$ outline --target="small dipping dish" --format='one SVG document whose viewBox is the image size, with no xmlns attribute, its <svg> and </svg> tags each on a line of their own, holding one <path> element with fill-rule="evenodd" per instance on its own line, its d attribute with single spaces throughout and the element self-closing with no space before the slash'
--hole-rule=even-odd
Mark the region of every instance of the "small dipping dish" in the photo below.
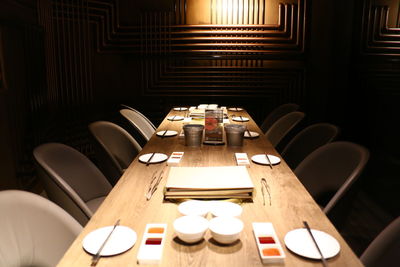
<svg viewBox="0 0 400 267">
<path fill-rule="evenodd" d="M 215 217 L 209 221 L 209 227 L 211 234 L 215 241 L 222 244 L 230 244 L 234 242 L 239 239 L 239 236 L 242 231 L 244 226 L 242 221 L 238 218 L 225 216 L 226 217 Z"/>
<path fill-rule="evenodd" d="M 187 200 L 189 201 L 182 202 L 178 207 L 178 211 L 183 215 L 196 215 L 206 217 L 209 211 L 209 203 L 208 201 L 194 200 Z"/>
<path fill-rule="evenodd" d="M 241 215 L 242 211 L 242 207 L 238 204 L 232 202 L 222 201 L 213 201 L 209 203 L 210 207 L 210 211 L 213 216 L 216 217 L 223 216 L 238 217 Z"/>
<path fill-rule="evenodd" d="M 178 237 L 183 241 L 187 243 L 195 243 L 200 241 L 203 237 L 208 228 L 209 223 L 208 220 L 201 216 L 189 215 L 187 216 L 183 216 L 178 218 L 174 221 L 173 226 Z"/>
</svg>

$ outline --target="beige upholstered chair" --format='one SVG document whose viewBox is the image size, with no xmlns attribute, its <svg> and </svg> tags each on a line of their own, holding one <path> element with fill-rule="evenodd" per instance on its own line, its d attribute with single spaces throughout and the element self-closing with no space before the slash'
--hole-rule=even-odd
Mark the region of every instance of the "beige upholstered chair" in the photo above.
<svg viewBox="0 0 400 267">
<path fill-rule="evenodd" d="M 37 167 L 38 175 L 43 182 L 45 190 L 50 199 L 60 206 L 73 216 L 73 217 L 84 226 L 101 204 L 112 188 L 107 179 L 95 165 L 84 155 L 78 151 L 66 145 L 58 143 L 46 143 L 35 148 L 33 153 Z"/>
<path fill-rule="evenodd" d="M 366 267 L 381 267 L 379 266 L 392 267 L 399 266 L 400 258 L 400 217 L 397 217 L 374 239 L 363 253 L 360 258 L 363 263 Z"/>
<path fill-rule="evenodd" d="M 82 227 L 77 221 L 61 208 L 50 201 L 38 195 L 29 192 L 14 190 L 0 191 L 0 266 L 8 267 L 21 266 L 35 266 L 52 267 L 56 265 L 77 236 L 81 232 Z"/>
<path fill-rule="evenodd" d="M 265 134 L 266 138 L 270 141 L 273 146 L 276 147 L 279 143 L 297 124 L 303 119 L 305 115 L 303 112 L 295 111 L 287 114 L 283 116 L 273 123 L 270 128 L 269 128 Z"/>
<path fill-rule="evenodd" d="M 302 160 L 313 151 L 319 147 L 335 140 L 338 135 L 340 131 L 339 127 L 335 125 L 328 123 L 317 123 L 308 126 L 295 135 L 286 145 L 282 151 L 281 155 L 290 168 L 295 169 Z"/>
<path fill-rule="evenodd" d="M 328 214 L 354 183 L 358 178 L 367 164 L 369 157 L 369 151 L 363 146 L 351 142 L 337 141 L 319 147 L 306 157 L 297 167 L 294 171 L 296 175 L 316 201 L 323 207 L 323 211 Z"/>
<path fill-rule="evenodd" d="M 128 120 L 133 127 L 144 137 L 147 142 L 150 138 L 151 138 L 155 131 L 155 126 L 142 114 L 136 110 L 132 109 L 128 109 L 126 108 L 120 110 L 121 115 Z"/>
<path fill-rule="evenodd" d="M 268 114 L 264 120 L 260 127 L 263 133 L 266 133 L 271 126 L 279 119 L 283 116 L 291 112 L 296 111 L 301 107 L 297 104 L 293 103 L 286 103 L 277 107 Z"/>
<path fill-rule="evenodd" d="M 106 176 L 111 184 L 115 185 L 125 170 L 130 164 L 141 150 L 142 148 L 134 138 L 123 128 L 111 122 L 103 121 L 98 121 L 90 124 L 89 129 L 95 140 L 95 150 L 99 165 L 100 168 Z"/>
<path fill-rule="evenodd" d="M 137 113 L 145 119 L 151 126 L 154 130 L 157 128 L 146 116 L 137 110 L 127 105 L 123 104 L 121 104 L 122 109 L 129 109 L 136 112 Z"/>
</svg>

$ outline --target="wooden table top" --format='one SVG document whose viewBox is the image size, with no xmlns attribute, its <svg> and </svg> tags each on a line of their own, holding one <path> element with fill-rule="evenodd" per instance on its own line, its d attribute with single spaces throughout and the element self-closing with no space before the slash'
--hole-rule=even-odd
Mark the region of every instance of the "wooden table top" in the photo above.
<svg viewBox="0 0 400 267">
<path fill-rule="evenodd" d="M 294 229 L 303 228 L 303 221 L 307 220 L 311 228 L 323 231 L 333 236 L 340 243 L 341 249 L 338 255 L 328 260 L 329 266 L 363 266 L 357 257 L 284 161 L 270 169 L 270 167 L 251 163 L 248 171 L 255 186 L 256 192 L 252 202 L 242 204 L 243 211 L 240 217 L 244 224 L 244 228 L 240 235 L 240 241 L 230 245 L 219 245 L 212 238 L 208 230 L 203 241 L 193 245 L 186 245 L 180 242 L 173 230 L 173 221 L 180 216 L 176 204 L 163 200 L 163 188 L 166 181 L 165 176 L 152 198 L 147 202 L 145 195 L 152 176 L 155 171 L 163 169 L 167 173 L 170 167 L 165 163 L 147 165 L 139 162 L 137 156 L 109 195 L 62 258 L 57 266 L 90 266 L 92 256 L 84 251 L 82 247 L 82 241 L 86 235 L 97 228 L 112 225 L 121 218 L 121 224 L 132 228 L 137 234 L 138 238 L 135 245 L 128 251 L 119 255 L 101 258 L 96 266 L 136 266 L 138 250 L 142 240 L 146 224 L 151 223 L 167 223 L 166 241 L 160 266 L 263 266 L 257 248 L 256 243 L 252 230 L 252 222 L 271 222 L 283 247 L 286 256 L 284 266 L 322 266 L 321 262 L 304 258 L 289 251 L 285 246 L 283 241 L 285 234 Z M 245 139 L 242 147 L 215 146 L 203 145 L 199 148 L 184 146 L 184 138 L 178 136 L 161 138 L 154 134 L 139 155 L 152 152 L 160 152 L 169 155 L 175 151 L 185 151 L 179 166 L 235 166 L 234 152 L 246 152 L 249 157 L 266 152 L 275 155 L 279 155 L 269 142 L 265 138 L 261 131 L 251 118 L 246 124 L 249 130 L 260 133 L 260 137 L 253 139 Z M 271 193 L 271 205 L 263 205 L 263 200 L 260 188 L 260 181 L 262 177 L 266 177 Z M 174 130 L 180 132 L 184 123 L 180 121 L 171 122 L 166 119 L 160 125 L 158 130 Z M 246 111 L 239 112 L 229 112 L 229 116 L 234 115 L 250 117 Z M 168 116 L 183 115 L 184 111 L 171 111 Z"/>
</svg>

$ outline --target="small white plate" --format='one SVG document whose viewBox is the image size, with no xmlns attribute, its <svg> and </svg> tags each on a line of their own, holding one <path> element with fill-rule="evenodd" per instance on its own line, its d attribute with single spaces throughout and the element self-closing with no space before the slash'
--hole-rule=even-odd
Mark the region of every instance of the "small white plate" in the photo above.
<svg viewBox="0 0 400 267">
<path fill-rule="evenodd" d="M 232 120 L 235 121 L 241 122 L 245 122 L 249 121 L 249 118 L 245 117 L 233 117 Z"/>
<path fill-rule="evenodd" d="M 315 259 L 322 259 L 307 229 L 303 228 L 299 228 L 288 232 L 284 238 L 284 242 L 287 248 L 293 252 L 304 257 Z M 330 258 L 335 256 L 339 253 L 340 249 L 340 245 L 336 239 L 330 235 L 324 232 L 318 230 L 310 229 L 321 251 L 325 258 Z"/>
<path fill-rule="evenodd" d="M 265 154 L 258 154 L 253 156 L 252 155 L 251 160 L 254 162 L 265 165 L 269 165 Z M 280 163 L 281 159 L 279 157 L 272 155 L 268 154 L 268 157 L 271 162 L 272 165 Z"/>
<path fill-rule="evenodd" d="M 162 130 L 164 131 L 160 131 L 156 133 L 157 136 L 161 136 L 168 137 L 177 135 L 177 132 L 172 130 L 166 130 L 168 131 Z"/>
<path fill-rule="evenodd" d="M 236 107 L 232 107 L 227 109 L 230 111 L 242 111 L 245 109 L 237 107 Z"/>
<path fill-rule="evenodd" d="M 168 156 L 162 153 L 155 153 L 150 162 L 149 162 L 150 164 L 163 162 L 163 161 L 167 160 Z M 149 159 L 153 153 L 147 153 L 149 154 L 144 154 L 139 157 L 139 161 L 141 161 L 143 163 L 147 163 Z"/>
<path fill-rule="evenodd" d="M 260 134 L 256 132 L 250 131 L 248 132 L 246 131 L 245 130 L 244 137 L 247 138 L 254 138 L 259 136 Z M 249 136 L 249 132 L 250 132 L 250 134 Z"/>
<path fill-rule="evenodd" d="M 179 121 L 184 119 L 184 117 L 182 116 L 171 116 L 167 117 L 168 120 L 173 121 Z"/>
<path fill-rule="evenodd" d="M 178 211 L 183 215 L 191 215 L 206 216 L 209 211 L 209 201 L 193 200 L 187 200 L 189 201 L 182 202 L 178 207 Z"/>
<path fill-rule="evenodd" d="M 119 254 L 126 251 L 135 245 L 137 239 L 137 235 L 135 231 L 128 227 L 124 226 L 117 226 L 111 235 L 109 239 L 102 250 L 100 254 L 102 256 L 109 256 Z M 89 253 L 93 255 L 97 253 L 100 247 L 109 234 L 112 230 L 114 226 L 106 226 L 93 231 L 88 234 L 83 240 L 82 244 L 84 249 Z"/>
<path fill-rule="evenodd" d="M 210 207 L 210 211 L 212 215 L 217 217 L 221 216 L 225 216 L 236 217 L 240 216 L 242 212 L 242 207 L 236 203 L 223 201 L 212 201 L 209 203 Z"/>
<path fill-rule="evenodd" d="M 186 107 L 174 107 L 176 108 L 172 108 L 176 111 L 185 111 L 189 109 Z"/>
</svg>

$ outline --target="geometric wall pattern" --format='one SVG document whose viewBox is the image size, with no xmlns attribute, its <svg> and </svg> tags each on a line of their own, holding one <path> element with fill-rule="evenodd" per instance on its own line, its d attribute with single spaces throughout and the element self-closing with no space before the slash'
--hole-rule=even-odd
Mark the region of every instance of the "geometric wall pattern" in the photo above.
<svg viewBox="0 0 400 267">
<path fill-rule="evenodd" d="M 362 37 L 361 42 L 361 53 L 364 55 L 376 55 L 394 57 L 400 56 L 400 22 L 399 20 L 396 27 L 389 27 L 388 23 L 389 15 L 393 15 L 400 19 L 400 10 L 398 10 L 399 14 L 390 14 L 390 8 L 382 3 L 374 3 L 379 1 L 366 0 L 363 5 L 362 29 L 361 33 Z"/>
<path fill-rule="evenodd" d="M 71 58 L 66 57 L 61 65 L 57 66 L 61 75 L 63 69 L 70 70 L 71 77 L 65 77 L 64 83 L 71 83 L 65 87 L 62 80 L 54 83 L 71 91 L 64 99 L 80 93 L 94 76 L 90 69 L 89 54 L 79 54 L 83 47 L 91 48 L 85 43 L 89 37 L 75 38 L 71 32 L 80 33 L 79 29 L 83 27 L 82 33 L 91 28 L 95 53 L 117 55 L 129 54 L 135 56 L 140 81 L 132 81 L 132 84 L 141 84 L 141 96 L 156 95 L 181 95 L 249 96 L 273 98 L 287 94 L 287 98 L 299 102 L 303 101 L 292 97 L 304 95 L 304 64 L 306 41 L 307 0 L 301 0 L 279 3 L 276 11 L 277 23 L 267 25 L 265 16 L 268 5 L 267 0 L 217 0 L 203 1 L 208 10 L 203 11 L 210 16 L 210 24 L 187 24 L 188 14 L 198 2 L 186 0 L 175 0 L 163 10 L 139 10 L 130 25 L 120 23 L 121 17 L 120 0 L 86 0 L 78 1 L 68 0 L 60 1 L 50 0 L 50 11 L 53 31 L 57 38 L 54 42 L 62 42 L 64 37 L 68 39 L 67 46 L 63 54 L 72 54 Z M 75 65 L 81 61 L 85 68 L 73 78 Z M 223 3 L 228 3 L 229 19 L 223 20 L 225 9 L 221 9 Z M 78 83 L 80 88 L 74 88 L 72 81 Z M 273 60 L 280 64 L 268 64 Z M 60 50 L 55 43 L 54 50 Z M 78 60 L 73 59 L 77 56 L 82 58 Z"/>
</svg>

